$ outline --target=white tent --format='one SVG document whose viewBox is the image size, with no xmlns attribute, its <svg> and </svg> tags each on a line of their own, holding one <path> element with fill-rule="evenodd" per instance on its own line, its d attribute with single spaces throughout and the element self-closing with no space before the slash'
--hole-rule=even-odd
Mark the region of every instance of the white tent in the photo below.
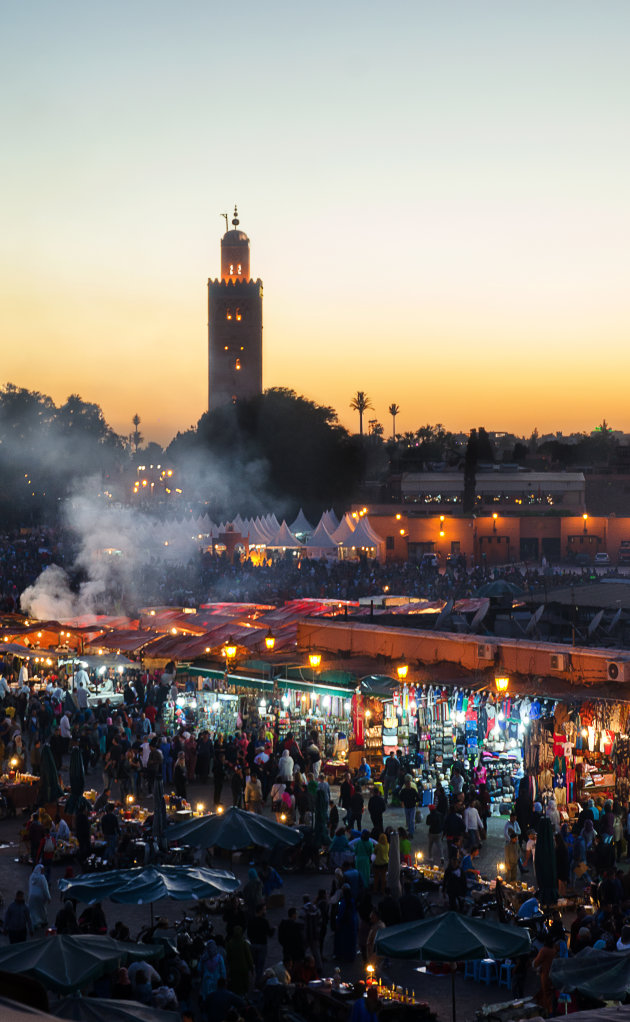
<svg viewBox="0 0 630 1022">
<path fill-rule="evenodd" d="M 299 549 L 302 545 L 290 531 L 285 520 L 283 520 L 282 524 L 279 528 L 278 531 L 271 541 L 267 543 L 268 548 L 277 549 Z"/>
<path fill-rule="evenodd" d="M 339 526 L 339 521 L 332 507 L 323 513 L 322 520 L 328 532 L 332 535 Z"/>
<path fill-rule="evenodd" d="M 244 534 L 248 535 L 248 541 L 250 549 L 253 547 L 266 547 L 268 544 L 268 537 L 260 530 L 255 521 L 249 519 L 249 522 L 244 523 Z"/>
<path fill-rule="evenodd" d="M 307 543 L 307 554 L 311 557 L 338 556 L 338 546 L 321 520 Z"/>
<path fill-rule="evenodd" d="M 337 529 L 332 534 L 333 540 L 339 545 L 345 545 L 346 541 L 350 537 L 351 537 L 355 529 L 355 523 L 349 514 L 346 513 Z"/>
<path fill-rule="evenodd" d="M 289 526 L 290 530 L 294 535 L 303 537 L 310 535 L 313 531 L 313 527 L 305 516 L 302 508 L 300 507 L 298 514 L 294 522 Z"/>
<path fill-rule="evenodd" d="M 260 535 L 268 541 L 273 538 L 273 536 L 277 530 L 271 530 L 266 523 L 264 518 L 257 517 L 254 522 L 256 528 Z"/>
<path fill-rule="evenodd" d="M 275 535 L 280 528 L 280 524 L 277 519 L 274 513 L 265 516 L 263 520 L 265 526 L 270 533 L 271 536 L 275 536 Z"/>
<path fill-rule="evenodd" d="M 374 531 L 365 517 L 359 519 L 354 531 L 345 541 L 340 544 L 342 551 L 348 556 L 358 556 L 363 553 L 369 556 L 378 556 L 382 549 L 384 542 Z"/>
</svg>

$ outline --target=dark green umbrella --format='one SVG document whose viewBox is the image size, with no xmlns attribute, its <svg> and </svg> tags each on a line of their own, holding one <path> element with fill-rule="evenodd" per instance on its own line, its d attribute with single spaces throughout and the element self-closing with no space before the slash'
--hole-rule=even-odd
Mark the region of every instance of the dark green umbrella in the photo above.
<svg viewBox="0 0 630 1022">
<path fill-rule="evenodd" d="M 179 1012 L 157 1009 L 133 1000 L 104 999 L 89 997 L 68 997 L 56 1004 L 53 1009 L 53 1015 L 74 1022 L 180 1022 L 180 1016 Z"/>
<path fill-rule="evenodd" d="M 187 866 L 150 866 L 82 875 L 76 878 L 59 880 L 59 889 L 64 897 L 91 904 L 104 900 L 128 904 L 149 904 L 167 897 L 177 900 L 197 900 L 235 891 L 239 886 L 239 880 L 229 871 Z"/>
<path fill-rule="evenodd" d="M 576 991 L 592 998 L 603 1000 L 624 1000 L 630 993 L 630 952 L 613 952 L 587 947 L 571 958 L 554 958 L 551 967 L 550 978 L 555 988 L 570 992 Z"/>
<path fill-rule="evenodd" d="M 534 865 L 540 902 L 544 905 L 554 904 L 558 899 L 558 893 L 556 859 L 555 840 L 553 827 L 551 822 L 548 818 L 544 817 L 539 821 L 534 860 Z"/>
<path fill-rule="evenodd" d="M 49 745 L 45 744 L 41 750 L 39 799 L 41 804 L 45 804 L 55 803 L 63 794 L 63 790 L 60 784 L 56 765 Z"/>
<path fill-rule="evenodd" d="M 499 579 L 486 583 L 479 587 L 476 591 L 477 596 L 487 597 L 496 599 L 510 597 L 510 598 L 519 596 L 523 594 L 523 589 L 516 584 L 503 579 Z"/>
<path fill-rule="evenodd" d="M 228 850 L 240 850 L 253 846 L 268 848 L 297 845 L 302 839 L 302 835 L 298 830 L 233 806 L 224 812 L 190 819 L 169 828 L 167 832 L 168 843 L 183 842 L 199 848 L 219 847 Z"/>
<path fill-rule="evenodd" d="M 122 943 L 107 936 L 81 935 L 58 935 L 6 946 L 0 948 L 0 970 L 29 974 L 42 982 L 44 986 L 60 993 L 70 993 L 112 970 L 131 960 L 141 960 L 147 957 L 160 957 L 165 951 L 161 945 Z"/>
<path fill-rule="evenodd" d="M 456 963 L 460 961 L 480 960 L 488 957 L 496 959 L 512 958 L 529 952 L 531 948 L 529 933 L 519 928 L 463 915 L 456 912 L 448 912 L 440 916 L 396 925 L 380 931 L 376 936 L 375 947 L 378 954 L 395 958 Z M 455 1022 L 455 987 L 454 980 L 456 968 L 452 968 L 452 1017 Z"/>
<path fill-rule="evenodd" d="M 78 746 L 74 746 L 71 751 L 69 768 L 70 792 L 66 802 L 66 811 L 70 814 L 74 814 L 78 812 L 86 806 L 86 801 L 83 796 L 85 788 L 85 776 L 83 758 L 80 748 Z"/>
<path fill-rule="evenodd" d="M 162 777 L 158 775 L 155 780 L 153 788 L 153 805 L 152 838 L 155 846 L 159 852 L 166 852 L 168 847 L 166 837 L 167 821 L 167 817 L 164 793 L 164 789 Z"/>
</svg>

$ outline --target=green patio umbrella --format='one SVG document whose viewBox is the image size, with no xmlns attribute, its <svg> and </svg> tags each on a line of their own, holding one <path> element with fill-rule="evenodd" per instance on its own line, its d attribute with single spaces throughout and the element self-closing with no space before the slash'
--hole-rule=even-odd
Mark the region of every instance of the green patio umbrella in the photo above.
<svg viewBox="0 0 630 1022">
<path fill-rule="evenodd" d="M 59 781 L 58 773 L 49 744 L 45 744 L 41 750 L 39 799 L 41 804 L 45 804 L 55 803 L 64 793 Z"/>
<path fill-rule="evenodd" d="M 167 832 L 168 843 L 181 842 L 200 848 L 219 847 L 228 850 L 241 850 L 254 845 L 270 849 L 280 846 L 291 846 L 299 844 L 303 836 L 298 830 L 235 807 L 231 807 L 224 812 L 191 819 L 169 828 Z"/>
<path fill-rule="evenodd" d="M 555 840 L 553 827 L 551 821 L 545 817 L 539 821 L 534 860 L 534 865 L 540 901 L 543 905 L 554 904 L 558 899 L 558 893 L 556 859 Z"/>
<path fill-rule="evenodd" d="M 180 1016 L 179 1012 L 157 1009 L 143 1004 L 134 1000 L 127 1000 L 107 999 L 75 996 L 66 998 L 55 1005 L 52 1011 L 53 1015 L 74 1022 L 180 1022 Z"/>
<path fill-rule="evenodd" d="M 160 957 L 164 952 L 163 946 L 119 942 L 107 936 L 81 935 L 58 935 L 0 947 L 0 970 L 18 973 L 25 973 L 38 979 L 45 987 L 60 993 L 70 993 L 131 960 L 141 960 L 146 957 Z"/>
<path fill-rule="evenodd" d="M 477 589 L 475 595 L 497 599 L 497 598 L 516 597 L 523 594 L 523 589 L 516 584 L 503 579 L 499 579 L 484 584 Z"/>
<path fill-rule="evenodd" d="M 66 802 L 66 811 L 70 814 L 75 814 L 85 807 L 86 801 L 83 796 L 85 788 L 85 776 L 83 758 L 80 748 L 78 746 L 74 746 L 71 751 L 69 768 L 70 792 Z"/>
<path fill-rule="evenodd" d="M 601 1000 L 624 1000 L 630 993 L 630 952 L 613 952 L 587 947 L 571 958 L 562 959 L 556 958 L 552 962 L 550 976 L 551 981 L 555 987 L 567 992 L 576 991 L 587 996 Z"/>
<path fill-rule="evenodd" d="M 531 948 L 529 933 L 515 927 L 462 915 L 456 912 L 448 912 L 443 915 L 388 927 L 377 934 L 375 945 L 378 954 L 396 958 L 457 963 L 461 961 L 479 960 L 490 957 L 497 959 L 513 958 L 529 952 Z M 455 1022 L 455 967 L 452 971 L 452 1017 Z"/>
<path fill-rule="evenodd" d="M 187 866 L 151 866 L 82 875 L 76 878 L 58 880 L 62 897 L 91 904 L 104 900 L 127 904 L 151 904 L 151 911 L 154 902 L 169 897 L 175 900 L 196 900 L 234 891 L 239 887 L 239 882 L 233 874 L 227 871 Z"/>
</svg>

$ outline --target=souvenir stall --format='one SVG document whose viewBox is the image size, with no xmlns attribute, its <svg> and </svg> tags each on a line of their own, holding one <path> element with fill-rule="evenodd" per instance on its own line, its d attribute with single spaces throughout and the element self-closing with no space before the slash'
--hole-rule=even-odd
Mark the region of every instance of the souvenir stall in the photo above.
<svg viewBox="0 0 630 1022">
<path fill-rule="evenodd" d="M 324 758 L 331 760 L 337 754 L 344 753 L 343 759 L 347 758 L 352 734 L 352 689 L 299 682 L 287 679 L 277 679 L 276 683 L 281 694 L 276 718 L 278 736 L 281 743 L 290 730 L 300 746 L 313 733 L 317 734 L 318 744 Z"/>
<path fill-rule="evenodd" d="M 532 787 L 532 795 L 543 803 L 554 797 L 562 819 L 569 820 L 577 815 L 585 798 L 627 800 L 630 789 L 628 774 L 628 755 L 630 751 L 628 732 L 629 706 L 625 703 L 592 699 L 568 704 L 560 701 L 542 700 L 528 701 L 530 718 L 525 745 L 525 769 Z"/>
</svg>

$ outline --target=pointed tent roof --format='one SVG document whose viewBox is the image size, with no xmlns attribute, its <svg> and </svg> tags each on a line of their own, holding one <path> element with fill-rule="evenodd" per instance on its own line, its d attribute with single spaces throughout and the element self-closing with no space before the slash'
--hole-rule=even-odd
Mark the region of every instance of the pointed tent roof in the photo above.
<svg viewBox="0 0 630 1022">
<path fill-rule="evenodd" d="M 299 549 L 302 545 L 290 531 L 285 520 L 282 523 L 273 539 L 268 544 L 269 548 Z"/>
<path fill-rule="evenodd" d="M 372 527 L 367 516 L 365 516 L 360 520 L 359 524 L 364 526 L 363 527 L 364 534 L 373 539 L 375 545 L 383 544 L 384 540 Z"/>
<path fill-rule="evenodd" d="M 317 549 L 322 550 L 337 550 L 338 546 L 320 519 L 320 523 L 310 537 L 307 543 L 307 550 Z"/>
<path fill-rule="evenodd" d="M 295 535 L 310 535 L 313 531 L 313 527 L 307 519 L 301 507 L 300 508 L 297 517 L 290 526 L 290 531 Z"/>
<path fill-rule="evenodd" d="M 233 520 L 232 524 L 234 531 L 243 534 L 244 525 L 245 523 L 239 513 Z"/>
<path fill-rule="evenodd" d="M 247 523 L 244 523 L 244 533 L 248 535 L 248 542 L 250 547 L 264 547 L 268 545 L 268 538 L 257 525 L 255 521 L 251 520 Z"/>
<path fill-rule="evenodd" d="M 384 542 L 371 528 L 364 518 L 360 518 L 354 531 L 341 545 L 345 548 L 353 548 L 357 549 L 366 548 L 377 548 Z"/>
<path fill-rule="evenodd" d="M 346 542 L 353 533 L 355 529 L 355 525 L 350 515 L 346 513 L 337 529 L 332 533 L 332 537 L 335 542 L 340 545 L 346 545 Z"/>
<path fill-rule="evenodd" d="M 264 520 L 267 527 L 271 530 L 271 534 L 274 535 L 280 528 L 280 524 L 277 518 L 274 513 L 265 516 Z"/>
<path fill-rule="evenodd" d="M 327 529 L 332 535 L 339 526 L 339 521 L 333 509 L 331 508 L 323 513 L 322 519 Z"/>
<path fill-rule="evenodd" d="M 255 525 L 260 535 L 265 538 L 266 542 L 273 538 L 274 531 L 270 530 L 264 518 L 257 517 L 254 522 Z"/>
</svg>

